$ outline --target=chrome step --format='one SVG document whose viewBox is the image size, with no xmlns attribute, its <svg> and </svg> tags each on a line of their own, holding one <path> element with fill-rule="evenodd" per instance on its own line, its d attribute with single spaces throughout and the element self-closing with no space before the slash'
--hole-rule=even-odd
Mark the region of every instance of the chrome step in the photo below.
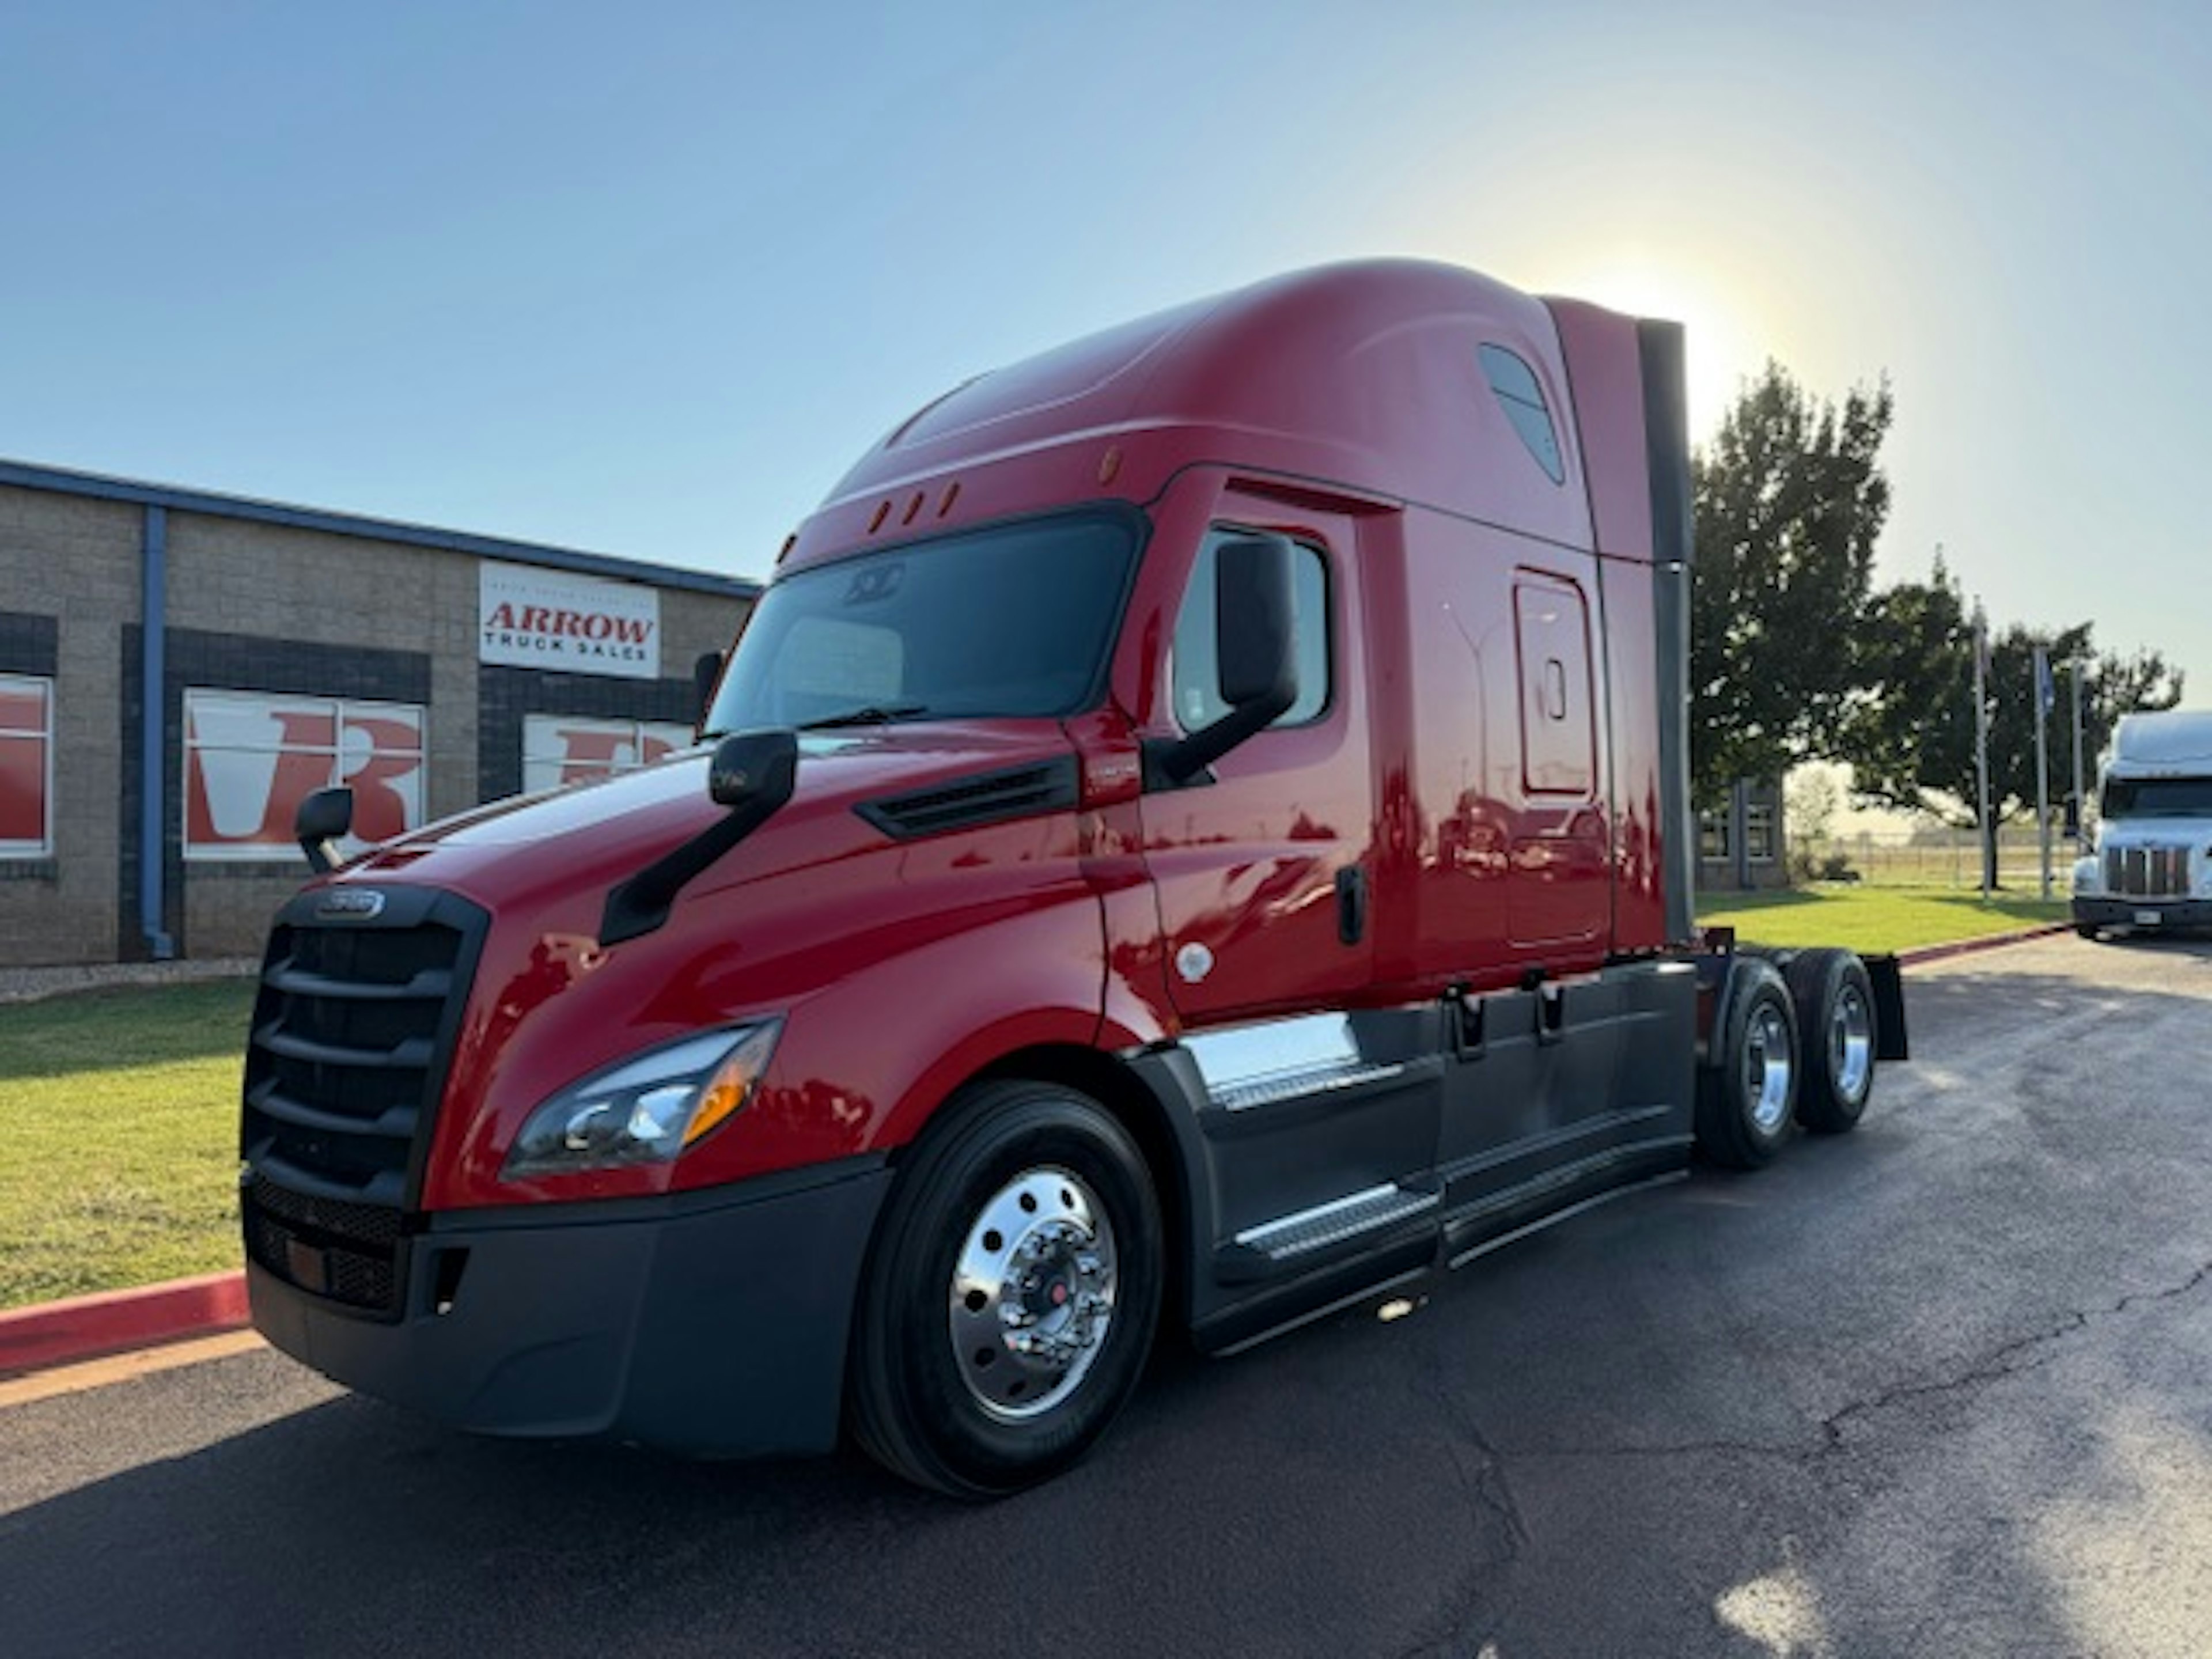
<svg viewBox="0 0 2212 1659">
<path fill-rule="evenodd" d="M 1441 1199 L 1437 1193 L 1414 1191 L 1394 1183 L 1375 1187 L 1239 1232 L 1234 1237 L 1234 1244 L 1277 1264 L 1436 1210 Z"/>
</svg>

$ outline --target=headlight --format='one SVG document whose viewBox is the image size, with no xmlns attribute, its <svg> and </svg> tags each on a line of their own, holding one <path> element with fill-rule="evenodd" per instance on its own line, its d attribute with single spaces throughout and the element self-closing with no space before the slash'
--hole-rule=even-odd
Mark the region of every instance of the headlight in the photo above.
<svg viewBox="0 0 2212 1659">
<path fill-rule="evenodd" d="M 566 1088 L 532 1111 L 507 1156 L 502 1175 L 508 1178 L 668 1162 L 726 1121 L 745 1104 L 773 1053 L 782 1022 L 773 1019 L 681 1040 L 633 1056 Z"/>
<path fill-rule="evenodd" d="M 2097 859 L 2093 856 L 2082 858 L 2075 864 L 2072 874 L 2072 891 L 2077 895 L 2090 895 L 2097 892 L 2100 885 L 2099 865 Z"/>
</svg>

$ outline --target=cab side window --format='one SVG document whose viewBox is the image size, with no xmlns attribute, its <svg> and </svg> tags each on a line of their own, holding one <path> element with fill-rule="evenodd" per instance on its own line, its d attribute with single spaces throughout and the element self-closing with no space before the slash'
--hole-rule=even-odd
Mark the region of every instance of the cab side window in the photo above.
<svg viewBox="0 0 2212 1659">
<path fill-rule="evenodd" d="M 1170 663 L 1176 720 L 1185 732 L 1196 731 L 1228 714 L 1230 706 L 1219 696 L 1215 628 L 1216 559 L 1219 543 L 1241 532 L 1221 526 L 1212 531 L 1195 564 L 1176 624 Z M 1273 727 L 1305 725 L 1319 717 L 1330 703 L 1329 592 L 1326 561 L 1319 550 L 1300 543 L 1294 547 L 1293 626 L 1297 670 L 1297 698 Z"/>
</svg>

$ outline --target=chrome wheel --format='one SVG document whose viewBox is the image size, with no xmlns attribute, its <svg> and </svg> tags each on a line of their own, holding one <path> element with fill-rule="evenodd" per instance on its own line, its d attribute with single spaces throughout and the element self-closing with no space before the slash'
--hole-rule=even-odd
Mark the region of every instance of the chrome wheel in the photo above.
<svg viewBox="0 0 2212 1659">
<path fill-rule="evenodd" d="M 1854 1105 L 1863 1098 L 1870 1084 L 1874 1065 L 1874 1035 L 1872 1014 L 1865 998 L 1856 985 L 1845 984 L 1836 998 L 1828 1030 L 1829 1071 L 1839 1092 Z"/>
<path fill-rule="evenodd" d="M 1775 1135 L 1791 1109 L 1793 1056 L 1790 1034 L 1782 1009 L 1769 1002 L 1753 1010 L 1744 1044 L 1742 1083 L 1748 1114 L 1761 1135 Z"/>
<path fill-rule="evenodd" d="M 967 1231 L 949 1288 L 948 1328 L 959 1376 L 975 1401 L 993 1418 L 1011 1423 L 1036 1419 L 1063 1402 L 1078 1389 L 1102 1350 L 1114 1316 L 1118 1276 L 1115 1236 L 1103 1207 L 1084 1182 L 1066 1169 L 1047 1166 L 1023 1170 L 986 1201 Z"/>
</svg>

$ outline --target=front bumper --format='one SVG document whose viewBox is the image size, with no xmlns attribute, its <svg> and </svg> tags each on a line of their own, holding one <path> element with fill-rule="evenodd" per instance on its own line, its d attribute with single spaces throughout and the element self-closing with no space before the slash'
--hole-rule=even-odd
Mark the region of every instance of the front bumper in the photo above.
<svg viewBox="0 0 2212 1659">
<path fill-rule="evenodd" d="M 2179 931 L 2212 928 L 2212 900 L 2147 899 L 2102 896 L 2075 896 L 2071 902 L 2075 925 L 2148 931 Z"/>
<path fill-rule="evenodd" d="M 617 1438 L 708 1457 L 827 1452 L 837 1442 L 847 1340 L 862 1264 L 890 1171 L 872 1157 L 659 1200 L 527 1206 L 433 1216 L 408 1244 L 398 1319 L 362 1315 L 301 1290 L 249 1261 L 247 1274 L 254 1326 L 276 1346 L 343 1384 L 463 1430 L 504 1436 Z"/>
</svg>

